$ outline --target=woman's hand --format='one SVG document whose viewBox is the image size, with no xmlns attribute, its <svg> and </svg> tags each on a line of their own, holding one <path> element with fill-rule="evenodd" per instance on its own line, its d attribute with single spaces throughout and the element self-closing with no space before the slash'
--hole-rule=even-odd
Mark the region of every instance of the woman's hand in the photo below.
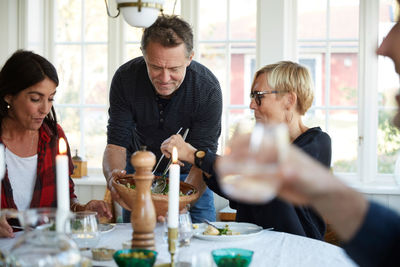
<svg viewBox="0 0 400 267">
<path fill-rule="evenodd" d="M 112 214 L 111 210 L 109 206 L 105 201 L 99 200 L 91 200 L 84 206 L 84 210 L 96 211 L 100 217 L 107 217 L 105 218 L 110 219 L 112 218 Z"/>
<path fill-rule="evenodd" d="M 1 216 L 0 219 L 0 237 L 4 237 L 11 238 L 15 237 L 15 235 L 12 228 L 8 223 L 5 216 Z"/>
</svg>

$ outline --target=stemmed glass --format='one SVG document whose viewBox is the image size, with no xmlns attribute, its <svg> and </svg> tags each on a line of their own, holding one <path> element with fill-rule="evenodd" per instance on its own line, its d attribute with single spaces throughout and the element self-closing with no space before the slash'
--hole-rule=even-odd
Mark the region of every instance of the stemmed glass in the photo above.
<svg viewBox="0 0 400 267">
<path fill-rule="evenodd" d="M 81 250 L 91 249 L 96 246 L 98 242 L 100 237 L 100 233 L 98 229 L 97 212 L 86 211 L 82 212 L 76 212 L 71 220 L 71 236 Z"/>
<path fill-rule="evenodd" d="M 21 225 L 25 230 L 14 244 L 6 259 L 6 266 L 62 266 L 78 266 L 82 260 L 78 247 L 66 234 L 55 231 L 57 209 L 53 208 L 39 208 L 37 209 L 29 209 L 24 211 L 14 212 L 13 218 L 18 218 Z"/>
<path fill-rule="evenodd" d="M 276 178 L 279 164 L 283 161 L 287 154 L 289 146 L 289 140 L 287 126 L 283 124 L 264 124 L 258 123 L 252 128 L 249 121 L 240 121 L 237 126 L 233 135 L 227 147 L 225 155 L 218 160 L 216 165 L 219 176 L 219 182 L 223 191 L 232 198 L 243 202 L 260 203 L 265 203 L 274 197 L 280 185 L 279 179 Z"/>
<path fill-rule="evenodd" d="M 193 235 L 193 226 L 189 211 L 185 213 L 183 213 L 179 214 L 179 232 L 178 237 L 179 245 L 182 246 L 188 246 L 190 245 L 190 241 Z"/>
</svg>

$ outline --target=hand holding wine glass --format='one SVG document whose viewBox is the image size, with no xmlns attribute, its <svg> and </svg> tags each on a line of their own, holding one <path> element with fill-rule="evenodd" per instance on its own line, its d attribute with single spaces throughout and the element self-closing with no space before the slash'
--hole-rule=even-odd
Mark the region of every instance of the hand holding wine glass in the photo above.
<svg viewBox="0 0 400 267">
<path fill-rule="evenodd" d="M 226 150 L 226 154 L 217 161 L 217 170 L 221 187 L 224 192 L 234 199 L 244 202 L 259 203 L 264 203 L 276 196 L 280 183 L 277 174 L 279 165 L 287 155 L 289 144 L 287 126 L 282 124 L 256 124 L 253 129 L 248 120 L 239 122 Z"/>
</svg>

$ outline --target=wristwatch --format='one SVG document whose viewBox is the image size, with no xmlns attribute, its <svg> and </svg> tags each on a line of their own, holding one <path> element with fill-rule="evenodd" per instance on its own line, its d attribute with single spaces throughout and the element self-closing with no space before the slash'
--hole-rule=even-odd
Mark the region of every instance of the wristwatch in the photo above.
<svg viewBox="0 0 400 267">
<path fill-rule="evenodd" d="M 203 160 L 206 154 L 206 152 L 202 150 L 197 150 L 194 154 L 194 162 L 196 166 L 197 167 L 201 169 L 202 163 L 203 165 Z"/>
</svg>

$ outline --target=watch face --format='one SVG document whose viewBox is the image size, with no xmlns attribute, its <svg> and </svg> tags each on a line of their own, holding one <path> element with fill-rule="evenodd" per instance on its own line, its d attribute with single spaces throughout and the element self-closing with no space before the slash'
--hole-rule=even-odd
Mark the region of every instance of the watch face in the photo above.
<svg viewBox="0 0 400 267">
<path fill-rule="evenodd" d="M 206 154 L 205 151 L 202 151 L 200 150 L 196 152 L 196 157 L 199 158 L 203 158 L 205 155 Z"/>
</svg>

